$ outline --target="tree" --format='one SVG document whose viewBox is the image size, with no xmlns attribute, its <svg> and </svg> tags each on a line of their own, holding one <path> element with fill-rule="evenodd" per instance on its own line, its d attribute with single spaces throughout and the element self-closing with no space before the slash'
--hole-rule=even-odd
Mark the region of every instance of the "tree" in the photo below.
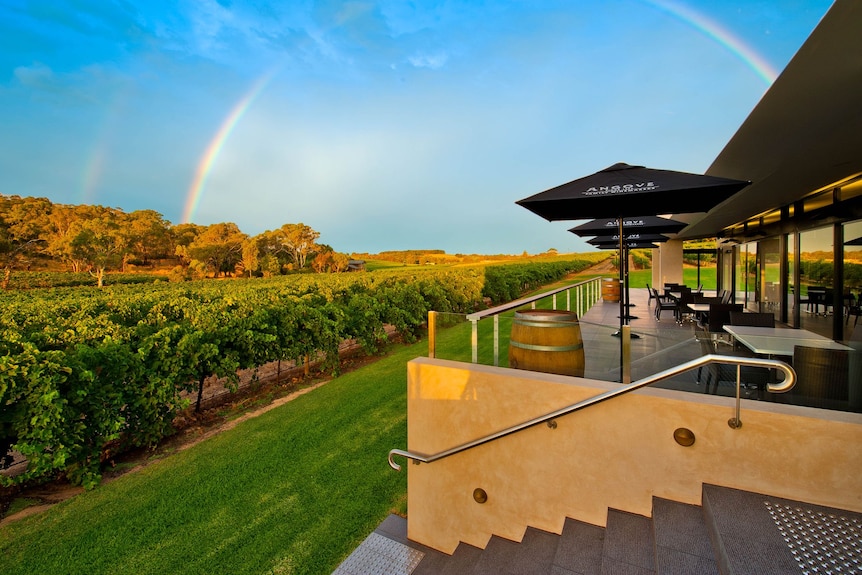
<svg viewBox="0 0 862 575">
<path fill-rule="evenodd" d="M 250 278 L 254 272 L 258 271 L 260 267 L 261 235 L 245 239 L 242 248 L 242 265 L 245 272 L 246 272 Z"/>
<path fill-rule="evenodd" d="M 184 223 L 177 225 L 170 229 L 170 234 L 174 248 L 174 254 L 179 257 L 182 264 L 188 266 L 192 258 L 188 252 L 188 248 L 200 234 L 204 232 L 206 227 L 191 223 Z"/>
<path fill-rule="evenodd" d="M 296 224 L 285 224 L 275 232 L 275 236 L 280 244 L 281 248 L 289 254 L 299 270 L 305 267 L 308 257 L 314 253 L 317 247 L 315 241 L 319 238 L 320 234 L 308 226 L 302 223 Z"/>
<path fill-rule="evenodd" d="M 243 253 L 243 244 L 247 238 L 234 223 L 221 223 L 210 225 L 188 245 L 187 252 L 190 258 L 205 265 L 209 269 L 213 271 L 214 277 L 218 277 L 219 273 L 227 274 L 235 271 L 238 264 L 242 261 Z"/>
<path fill-rule="evenodd" d="M 13 268 L 45 246 L 44 241 L 45 231 L 44 226 L 51 208 L 51 204 L 46 198 L 22 198 L 18 196 L 6 196 L 0 195 L 0 263 L 4 270 L 1 287 L 5 290 L 8 286 Z"/>
<path fill-rule="evenodd" d="M 83 222 L 103 218 L 110 218 L 107 214 L 113 210 L 100 206 L 89 206 L 85 205 L 75 206 L 56 204 L 48 215 L 48 224 L 45 232 L 46 250 L 48 254 L 65 262 L 70 265 L 73 272 L 80 272 L 86 270 L 89 264 L 88 257 L 83 247 L 80 238 L 76 243 L 76 238 L 83 228 Z"/>
<path fill-rule="evenodd" d="M 121 212 L 115 211 L 107 211 L 100 217 L 89 219 L 82 219 L 76 222 L 71 226 L 70 237 L 70 251 L 76 259 L 83 261 L 87 264 L 88 270 L 97 280 L 98 287 L 103 287 L 105 271 L 112 267 L 119 267 L 125 260 L 128 243 L 128 237 L 124 231 L 127 216 Z"/>
<path fill-rule="evenodd" d="M 347 270 L 350 259 L 347 255 L 335 252 L 329 245 L 321 244 L 313 258 L 310 265 L 315 272 L 320 273 L 328 272 L 335 273 L 339 273 Z"/>
<path fill-rule="evenodd" d="M 162 258 L 172 253 L 172 241 L 169 224 L 160 213 L 153 210 L 138 210 L 128 214 L 125 230 L 128 239 L 129 249 L 128 255 L 133 255 L 147 265 L 151 258 Z"/>
</svg>

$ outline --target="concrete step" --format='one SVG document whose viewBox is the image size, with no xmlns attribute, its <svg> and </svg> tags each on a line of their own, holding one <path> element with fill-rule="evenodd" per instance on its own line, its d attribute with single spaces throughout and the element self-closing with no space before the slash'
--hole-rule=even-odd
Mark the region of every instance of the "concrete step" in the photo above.
<svg viewBox="0 0 862 575">
<path fill-rule="evenodd" d="M 660 498 L 653 497 L 652 521 L 655 544 L 656 575 L 719 575 L 714 552 L 705 520 L 703 509 L 699 506 L 686 504 Z"/>
<path fill-rule="evenodd" d="M 602 563 L 602 554 L 605 535 L 605 529 L 594 525 L 567 518 L 561 535 L 558 542 L 553 564 L 555 570 L 551 570 L 553 575 L 600 575 Z"/>
<path fill-rule="evenodd" d="M 512 541 L 498 537 L 492 537 L 471 573 L 473 575 L 550 575 L 560 536 L 533 528 L 528 528 L 521 542 Z"/>
<path fill-rule="evenodd" d="M 751 492 L 705 484 L 703 488 L 703 507 L 719 570 L 722 575 L 807 573 L 854 574 L 862 573 L 862 514 L 759 494 Z"/>
<path fill-rule="evenodd" d="M 567 518 L 561 536 L 529 527 L 520 543 L 493 536 L 484 550 L 462 543 L 451 556 L 408 540 L 406 519 L 390 515 L 333 573 L 340 575 L 515 575 L 783 575 L 794 573 L 862 574 L 862 514 L 713 485 L 703 485 L 703 507 L 653 497 L 652 518 L 612 509 L 608 510 L 606 529 Z"/>
<path fill-rule="evenodd" d="M 655 543 L 653 535 L 652 522 L 650 518 L 614 509 L 609 509 L 602 553 L 602 575 L 655 575 Z"/>
</svg>

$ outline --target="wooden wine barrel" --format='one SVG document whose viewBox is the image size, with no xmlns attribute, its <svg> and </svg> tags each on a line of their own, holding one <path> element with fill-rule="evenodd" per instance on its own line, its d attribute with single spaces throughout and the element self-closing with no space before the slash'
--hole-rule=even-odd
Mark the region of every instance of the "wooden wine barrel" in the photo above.
<svg viewBox="0 0 862 575">
<path fill-rule="evenodd" d="M 619 302 L 620 298 L 620 281 L 616 278 L 603 278 L 602 281 L 601 288 L 602 298 L 604 302 Z"/>
<path fill-rule="evenodd" d="M 577 314 L 571 312 L 558 310 L 526 310 L 515 312 L 509 347 L 509 367 L 519 369 L 583 377 L 585 365 L 585 357 L 579 322 Z"/>
</svg>

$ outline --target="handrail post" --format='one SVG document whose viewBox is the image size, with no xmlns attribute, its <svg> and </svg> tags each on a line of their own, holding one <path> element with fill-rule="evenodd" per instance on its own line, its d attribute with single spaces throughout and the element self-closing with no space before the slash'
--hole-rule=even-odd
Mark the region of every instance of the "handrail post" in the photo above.
<svg viewBox="0 0 862 575">
<path fill-rule="evenodd" d="M 471 320 L 472 324 L 471 337 L 472 359 L 472 363 L 478 363 L 478 319 Z"/>
<path fill-rule="evenodd" d="M 737 365 L 736 392 L 736 398 L 735 417 L 728 421 L 728 425 L 733 429 L 741 428 L 742 424 L 740 417 L 741 399 L 741 365 Z"/>
<path fill-rule="evenodd" d="M 566 292 L 566 311 L 571 311 L 571 289 L 567 289 Z"/>
<path fill-rule="evenodd" d="M 436 320 L 437 312 L 429 309 L 428 314 L 428 343 L 429 345 L 428 358 L 436 358 Z"/>
<path fill-rule="evenodd" d="M 494 315 L 493 320 L 494 318 L 494 366 L 499 366 L 499 315 Z"/>
<path fill-rule="evenodd" d="M 557 309 L 557 295 L 555 292 L 552 296 L 552 309 L 555 310 Z"/>
<path fill-rule="evenodd" d="M 623 384 L 631 384 L 631 330 L 630 325 L 625 325 L 621 326 L 621 332 L 622 346 L 621 350 L 622 356 L 622 368 L 621 380 Z"/>
</svg>

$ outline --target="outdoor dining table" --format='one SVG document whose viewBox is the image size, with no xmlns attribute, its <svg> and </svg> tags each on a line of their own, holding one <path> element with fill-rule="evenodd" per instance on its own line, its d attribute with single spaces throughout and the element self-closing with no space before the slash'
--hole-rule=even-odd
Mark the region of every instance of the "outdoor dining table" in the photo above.
<svg viewBox="0 0 862 575">
<path fill-rule="evenodd" d="M 815 347 L 820 348 L 842 350 L 851 350 L 852 348 L 834 341 L 826 337 L 804 329 L 757 327 L 753 326 L 741 326 L 725 325 L 724 330 L 729 333 L 738 341 L 756 354 L 771 356 L 793 356 L 795 346 Z"/>
</svg>

